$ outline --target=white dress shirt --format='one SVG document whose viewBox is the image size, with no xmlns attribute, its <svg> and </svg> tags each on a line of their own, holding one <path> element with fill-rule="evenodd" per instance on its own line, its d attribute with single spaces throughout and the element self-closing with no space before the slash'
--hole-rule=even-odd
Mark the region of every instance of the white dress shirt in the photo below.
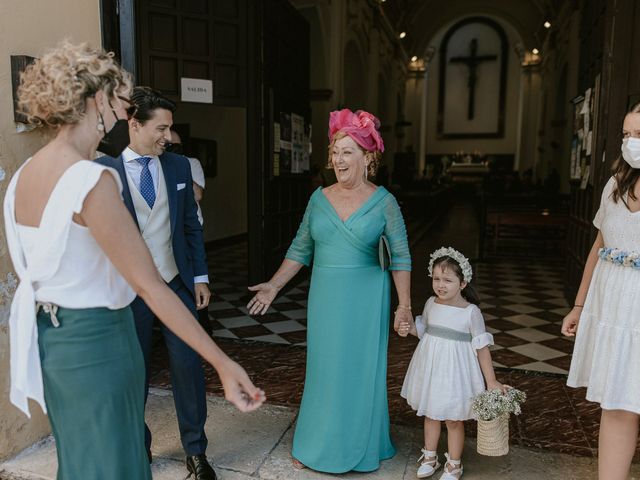
<svg viewBox="0 0 640 480">
<path fill-rule="evenodd" d="M 202 166 L 200 162 L 197 158 L 187 157 L 189 161 L 190 165 L 193 182 L 197 185 L 204 190 L 205 188 L 205 178 Z M 198 204 L 198 218 L 201 225 L 203 225 L 203 216 L 201 208 L 199 202 L 195 202 Z"/>
<path fill-rule="evenodd" d="M 137 160 L 139 157 L 147 157 L 151 159 L 148 166 L 154 183 L 154 190 L 157 194 L 158 188 L 158 182 L 159 176 L 158 172 L 159 164 L 159 160 L 158 156 L 150 155 L 139 155 L 128 147 L 122 153 L 124 165 L 126 172 L 133 181 L 139 191 L 140 189 L 140 179 L 143 167 Z"/>
</svg>

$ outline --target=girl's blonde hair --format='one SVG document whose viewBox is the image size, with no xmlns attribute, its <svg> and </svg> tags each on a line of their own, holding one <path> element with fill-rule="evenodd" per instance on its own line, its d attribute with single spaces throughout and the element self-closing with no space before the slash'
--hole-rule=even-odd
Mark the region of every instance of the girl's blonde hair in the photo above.
<svg viewBox="0 0 640 480">
<path fill-rule="evenodd" d="M 376 175 L 382 156 L 381 152 L 377 151 L 368 151 L 364 149 L 356 143 L 356 144 L 360 150 L 364 153 L 365 157 L 368 161 L 367 174 L 371 177 Z M 337 140 L 339 140 L 348 136 L 349 135 L 341 131 L 335 134 L 332 139 L 329 145 L 328 150 L 328 162 L 326 168 L 329 169 L 333 169 L 332 154 L 333 148 Z"/>
<path fill-rule="evenodd" d="M 21 75 L 21 83 L 18 89 L 18 109 L 27 116 L 29 122 L 38 126 L 58 127 L 79 122 L 83 117 L 86 110 L 86 99 L 102 89 L 110 98 L 120 93 L 127 94 L 132 88 L 131 76 L 118 65 L 112 52 L 108 53 L 101 49 L 94 48 L 85 43 L 77 45 L 65 41 L 27 67 Z"/>
</svg>

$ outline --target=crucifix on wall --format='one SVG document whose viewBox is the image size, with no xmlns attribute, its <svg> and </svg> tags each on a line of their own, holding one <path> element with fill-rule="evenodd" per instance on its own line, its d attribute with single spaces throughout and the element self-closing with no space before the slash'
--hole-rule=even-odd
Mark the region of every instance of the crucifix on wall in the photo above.
<svg viewBox="0 0 640 480">
<path fill-rule="evenodd" d="M 504 138 L 507 111 L 506 106 L 509 48 L 509 42 L 506 33 L 500 24 L 491 18 L 480 16 L 466 17 L 454 24 L 445 32 L 439 46 L 437 120 L 437 139 L 461 139 Z"/>
<path fill-rule="evenodd" d="M 461 63 L 468 67 L 468 80 L 467 84 L 468 88 L 468 108 L 467 119 L 472 120 L 475 114 L 475 94 L 477 78 L 477 68 L 482 62 L 493 61 L 497 60 L 497 55 L 477 55 L 478 45 L 478 40 L 474 37 L 470 42 L 469 49 L 470 53 L 469 56 L 462 56 L 452 57 L 450 60 L 451 63 Z"/>
</svg>

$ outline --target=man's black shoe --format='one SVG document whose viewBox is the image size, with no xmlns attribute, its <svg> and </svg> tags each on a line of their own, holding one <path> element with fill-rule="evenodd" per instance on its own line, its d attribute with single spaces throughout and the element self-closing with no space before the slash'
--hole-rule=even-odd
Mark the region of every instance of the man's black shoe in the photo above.
<svg viewBox="0 0 640 480">
<path fill-rule="evenodd" d="M 198 454 L 200 455 L 188 456 L 186 459 L 186 463 L 187 469 L 189 473 L 194 475 L 194 480 L 217 480 L 216 473 L 208 462 L 205 454 Z"/>
</svg>

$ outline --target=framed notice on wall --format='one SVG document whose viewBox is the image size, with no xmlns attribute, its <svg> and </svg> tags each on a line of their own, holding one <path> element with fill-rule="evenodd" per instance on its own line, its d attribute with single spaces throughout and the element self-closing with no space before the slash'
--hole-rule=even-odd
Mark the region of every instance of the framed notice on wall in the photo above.
<svg viewBox="0 0 640 480">
<path fill-rule="evenodd" d="M 585 90 L 584 94 L 575 97 L 572 101 L 574 108 L 574 131 L 571 146 L 570 170 L 569 175 L 571 180 L 580 181 L 580 188 L 585 190 L 588 184 L 593 185 L 596 172 L 593 159 L 596 155 L 598 112 L 600 81 L 600 74 L 595 79 L 595 85 Z"/>
<path fill-rule="evenodd" d="M 574 108 L 573 112 L 573 122 L 574 132 L 572 142 L 570 170 L 570 180 L 580 180 L 582 177 L 583 169 L 586 161 L 585 154 L 585 148 L 584 120 L 583 111 L 585 103 L 585 95 L 579 95 L 571 100 Z"/>
<path fill-rule="evenodd" d="M 213 103 L 213 82 L 209 80 L 189 78 L 181 78 L 181 101 L 186 102 L 201 103 L 205 103 L 209 104 Z"/>
</svg>

